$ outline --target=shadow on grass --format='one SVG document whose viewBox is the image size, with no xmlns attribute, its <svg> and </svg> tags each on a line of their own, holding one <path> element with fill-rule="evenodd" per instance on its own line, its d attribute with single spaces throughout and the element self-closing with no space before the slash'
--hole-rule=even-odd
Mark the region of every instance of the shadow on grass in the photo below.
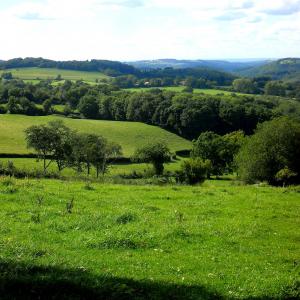
<svg viewBox="0 0 300 300">
<path fill-rule="evenodd" d="M 109 276 L 96 276 L 83 269 L 69 269 L 47 266 L 35 266 L 33 265 L 9 262 L 0 262 L 0 300 L 25 299 L 116 299 L 120 300 L 129 299 L 222 299 L 221 296 L 200 286 L 189 286 L 170 284 L 152 281 L 137 281 L 129 279 Z"/>
<path fill-rule="evenodd" d="M 87 299 L 116 299 L 120 300 L 133 299 L 146 300 L 163 299 L 228 299 L 228 297 L 224 297 L 213 291 L 201 286 L 183 285 L 152 281 L 148 280 L 142 281 L 137 281 L 130 279 L 99 275 L 92 274 L 82 268 L 74 269 L 70 269 L 48 266 L 37 266 L 23 263 L 5 262 L 0 262 L 0 299 L 5 300 L 22 299 L 26 300 L 31 299 L 78 299 L 82 300 Z M 247 298 L 250 299 L 272 299 L 267 296 L 262 298 Z"/>
</svg>

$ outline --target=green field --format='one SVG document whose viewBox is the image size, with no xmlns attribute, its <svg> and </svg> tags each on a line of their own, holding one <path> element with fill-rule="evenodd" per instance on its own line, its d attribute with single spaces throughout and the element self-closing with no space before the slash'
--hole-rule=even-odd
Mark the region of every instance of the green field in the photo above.
<svg viewBox="0 0 300 300">
<path fill-rule="evenodd" d="M 215 89 L 193 89 L 194 93 L 202 93 L 210 95 L 215 95 L 219 94 L 230 95 L 232 94 L 232 92 Z M 172 91 L 177 92 L 181 92 L 183 91 L 185 87 L 182 86 L 178 87 L 170 86 L 172 87 L 158 87 L 159 89 Z M 126 90 L 138 92 L 141 91 L 148 91 L 152 89 L 150 88 L 130 88 L 126 89 Z M 241 95 L 246 95 L 241 93 L 236 93 L 234 94 Z"/>
<path fill-rule="evenodd" d="M 0 299 L 182 299 L 279 299 L 299 297 L 299 225 L 299 188 L 276 188 L 260 186 L 236 186 L 233 181 L 208 181 L 202 186 L 191 187 L 179 186 L 135 186 L 94 184 L 87 189 L 83 182 L 47 180 L 19 180 L 0 178 Z M 73 198 L 74 208 L 66 208 Z"/>
<path fill-rule="evenodd" d="M 25 129 L 32 125 L 44 124 L 52 120 L 58 119 L 62 119 L 66 125 L 80 132 L 94 133 L 102 135 L 111 141 L 118 142 L 123 147 L 123 155 L 127 157 L 133 154 L 134 151 L 137 147 L 153 141 L 166 141 L 172 151 L 182 150 L 191 148 L 191 142 L 188 141 L 174 134 L 160 128 L 136 122 L 107 121 L 97 120 L 73 119 L 55 116 L 44 116 L 36 117 L 20 115 L 0 115 L 0 153 L 28 153 L 33 151 L 27 149 L 26 146 L 24 130 Z"/>
<path fill-rule="evenodd" d="M 61 75 L 62 79 L 67 80 L 71 80 L 75 81 L 78 80 L 82 80 L 88 82 L 95 83 L 95 80 L 98 79 L 109 78 L 109 77 L 99 72 L 86 72 L 82 71 L 64 70 L 52 68 L 22 68 L 18 69 L 8 69 L 4 72 L 11 72 L 14 78 L 18 78 L 23 80 L 27 82 L 31 82 L 35 83 L 39 81 L 39 79 L 43 80 L 48 79 L 56 79 L 57 75 Z"/>
<path fill-rule="evenodd" d="M 128 175 L 136 172 L 140 174 L 144 174 L 146 172 L 150 172 L 154 169 L 151 164 L 139 163 L 129 163 L 115 163 L 109 166 L 107 173 L 105 176 L 104 180 L 111 182 L 112 179 L 117 176 Z M 8 161 L 13 162 L 14 166 L 19 170 L 25 170 L 29 172 L 38 171 L 41 175 L 43 171 L 43 161 L 35 158 L 0 158 L 0 164 L 7 165 Z M 60 173 L 61 176 L 67 178 L 86 179 L 86 172 L 79 174 L 72 168 L 64 168 Z M 168 172 L 168 171 L 173 172 L 179 170 L 181 163 L 184 158 L 178 157 L 177 159 L 165 164 L 165 171 Z M 58 171 L 56 163 L 52 162 L 48 168 L 48 172 L 53 172 L 57 173 Z M 89 178 L 96 180 L 96 172 L 94 168 L 91 171 Z"/>
</svg>

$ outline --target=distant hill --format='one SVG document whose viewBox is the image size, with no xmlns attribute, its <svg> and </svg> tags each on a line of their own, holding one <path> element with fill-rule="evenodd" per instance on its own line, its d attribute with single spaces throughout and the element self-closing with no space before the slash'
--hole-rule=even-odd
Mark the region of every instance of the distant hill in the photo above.
<svg viewBox="0 0 300 300">
<path fill-rule="evenodd" d="M 15 58 L 10 60 L 4 61 L 0 61 L 0 69 L 11 69 L 36 67 L 39 68 L 52 68 L 66 70 L 97 72 L 101 72 L 109 76 L 116 76 L 128 74 L 136 74 L 140 72 L 133 67 L 133 66 L 123 63 L 116 61 L 102 60 L 78 61 L 57 61 L 41 58 Z"/>
<path fill-rule="evenodd" d="M 266 64 L 267 62 L 266 60 L 236 61 L 214 60 L 187 60 L 165 59 L 159 59 L 157 60 L 145 60 L 139 61 L 127 62 L 127 64 L 131 65 L 139 69 L 145 70 L 162 68 L 172 68 L 176 69 L 189 68 L 208 68 L 220 71 L 230 72 L 234 72 L 238 70 L 259 66 Z"/>
<path fill-rule="evenodd" d="M 229 85 L 237 77 L 224 71 L 219 71 L 204 65 L 200 66 L 189 64 L 189 67 L 183 67 L 184 65 L 178 65 L 178 67 L 161 67 L 158 65 L 154 68 L 150 68 L 140 69 L 128 64 L 116 61 L 101 60 L 79 61 L 57 61 L 41 58 L 17 58 L 6 61 L 0 61 L 0 70 L 15 70 L 19 69 L 21 70 L 35 68 L 35 73 L 44 73 L 47 79 L 53 73 L 50 69 L 55 69 L 55 74 L 59 74 L 59 70 L 64 70 L 90 72 L 97 72 L 109 76 L 116 77 L 124 75 L 133 75 L 141 79 L 158 78 L 171 79 L 179 78 L 182 80 L 192 77 L 196 79 L 202 79 L 215 82 L 218 85 Z M 37 69 L 49 70 L 49 76 L 42 71 L 40 72 Z M 20 71 L 20 74 L 27 72 Z M 20 75 L 19 78 L 26 78 Z M 32 72 L 29 69 L 27 73 Z M 34 78 L 39 77 L 37 74 Z M 83 79 L 85 78 L 78 76 Z M 27 79 L 32 79 L 31 77 Z"/>
<path fill-rule="evenodd" d="M 240 75 L 249 77 L 268 76 L 276 80 L 300 80 L 300 58 L 283 58 L 285 59 L 280 59 L 269 63 L 264 65 L 253 67 L 238 71 L 237 73 Z"/>
</svg>

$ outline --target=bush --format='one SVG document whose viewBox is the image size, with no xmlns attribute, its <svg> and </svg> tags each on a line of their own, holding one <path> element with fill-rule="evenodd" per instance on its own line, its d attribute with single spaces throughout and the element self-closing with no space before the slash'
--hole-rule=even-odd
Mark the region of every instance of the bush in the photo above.
<svg viewBox="0 0 300 300">
<path fill-rule="evenodd" d="M 241 179 L 248 183 L 252 183 L 256 181 L 266 181 L 270 184 L 277 185 L 279 181 L 287 183 L 300 183 L 300 123 L 292 119 L 286 117 L 282 117 L 266 122 L 259 125 L 254 135 L 253 135 L 246 140 L 236 158 L 238 169 L 238 174 Z"/>
<path fill-rule="evenodd" d="M 211 162 L 208 160 L 203 161 L 202 159 L 198 158 L 194 158 L 187 160 L 183 161 L 182 165 L 180 170 L 176 172 L 176 178 L 177 182 L 190 184 L 203 183 L 207 177 L 208 173 L 211 168 Z"/>
<path fill-rule="evenodd" d="M 0 114 L 6 114 L 7 112 L 7 110 L 5 106 L 1 106 L 0 104 Z"/>
<path fill-rule="evenodd" d="M 275 178 L 278 182 L 282 183 L 283 187 L 288 183 L 290 182 L 292 178 L 297 176 L 297 173 L 291 171 L 287 166 L 276 173 Z"/>
<path fill-rule="evenodd" d="M 167 145 L 163 142 L 153 142 L 155 143 L 150 143 L 140 148 L 136 149 L 131 161 L 141 163 L 139 162 L 150 163 L 154 166 L 153 167 L 156 175 L 162 175 L 164 170 L 164 163 L 169 162 L 171 159 L 171 155 L 172 157 L 170 150 Z"/>
</svg>

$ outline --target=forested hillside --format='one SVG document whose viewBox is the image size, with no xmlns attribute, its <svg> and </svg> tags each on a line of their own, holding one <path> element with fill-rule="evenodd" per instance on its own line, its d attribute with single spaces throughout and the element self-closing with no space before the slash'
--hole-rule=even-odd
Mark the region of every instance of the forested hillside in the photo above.
<svg viewBox="0 0 300 300">
<path fill-rule="evenodd" d="M 166 59 L 158 59 L 156 60 L 146 60 L 127 62 L 129 64 L 137 68 L 145 70 L 149 69 L 166 68 L 173 68 L 177 69 L 186 68 L 197 68 L 201 67 L 213 69 L 219 71 L 232 72 L 247 68 L 263 65 L 268 62 L 265 60 L 261 60 L 239 61 L 213 60 L 188 60 Z"/>
<path fill-rule="evenodd" d="M 251 77 L 264 76 L 268 76 L 276 80 L 300 80 L 300 58 L 283 58 L 285 59 L 280 59 L 261 66 L 254 67 L 239 71 L 238 74 L 245 76 Z"/>
</svg>

